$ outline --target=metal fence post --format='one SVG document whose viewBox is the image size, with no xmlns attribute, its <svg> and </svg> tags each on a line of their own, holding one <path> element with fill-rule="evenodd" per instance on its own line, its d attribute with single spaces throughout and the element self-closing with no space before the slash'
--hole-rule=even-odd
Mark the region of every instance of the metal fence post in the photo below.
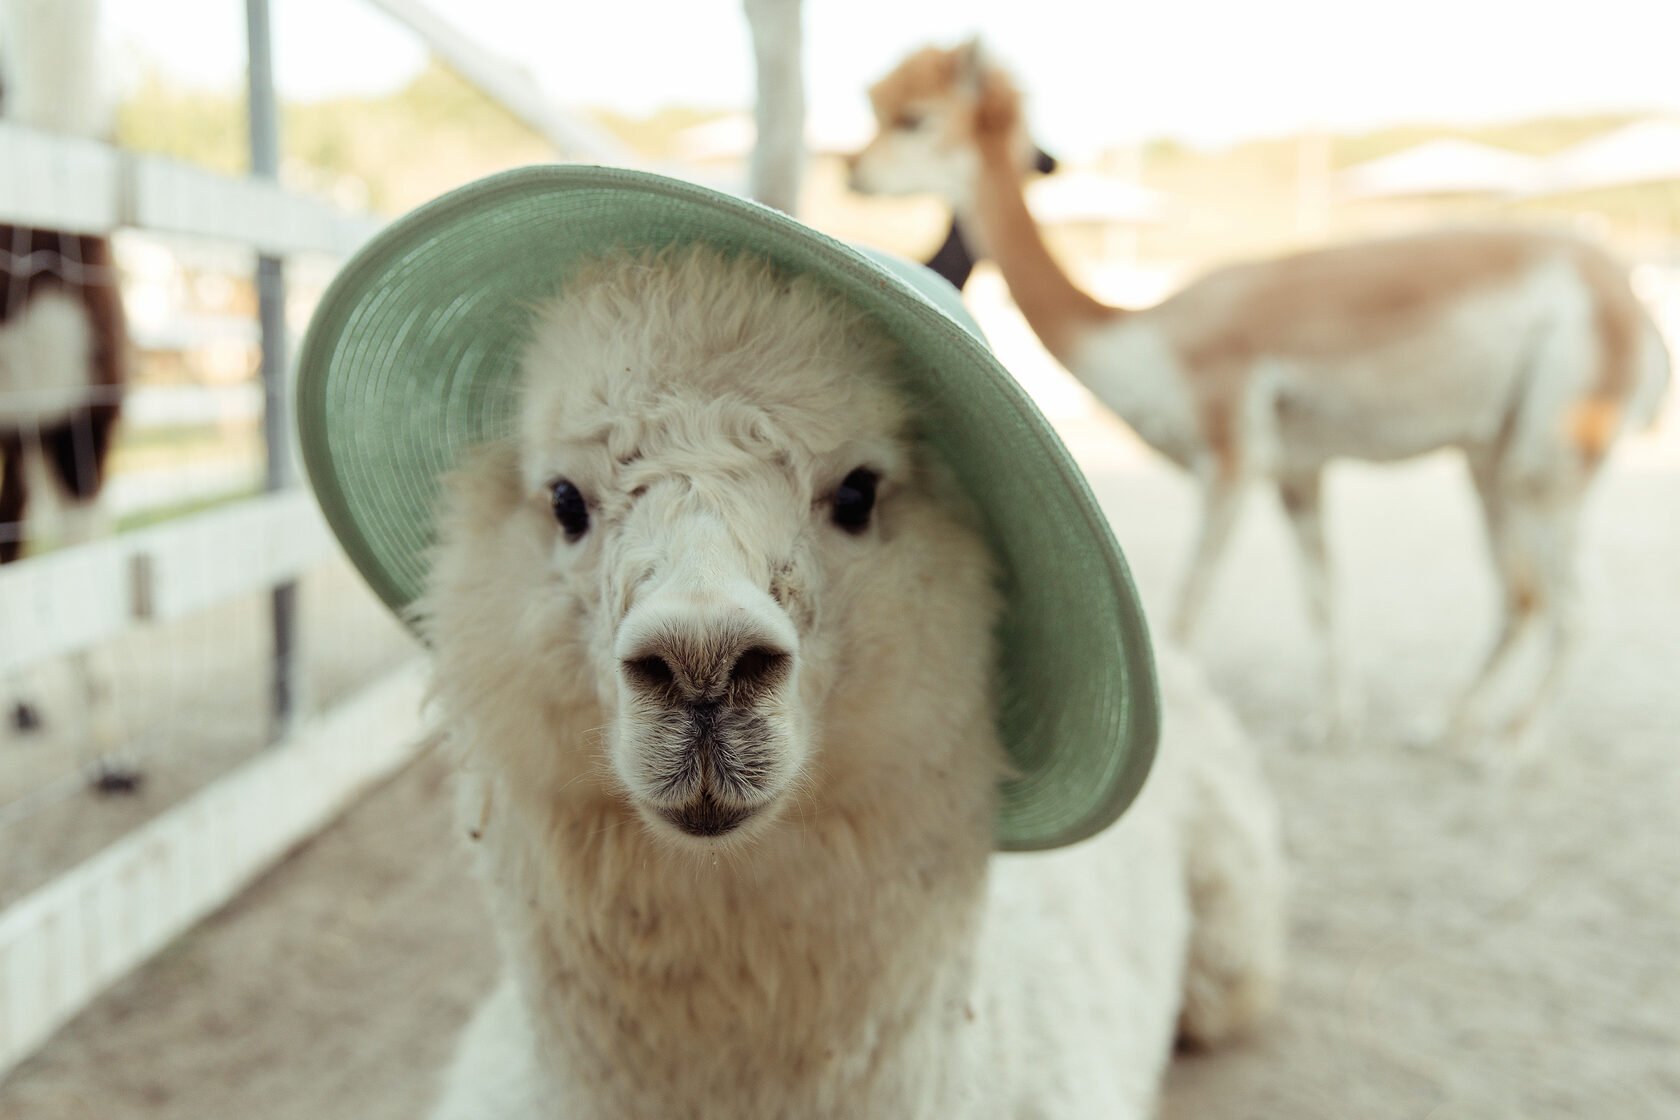
<svg viewBox="0 0 1680 1120">
<path fill-rule="evenodd" d="M 280 258 L 259 253 L 256 275 L 261 343 L 261 375 L 264 391 L 265 488 L 272 492 L 294 485 L 295 473 L 290 454 L 290 415 L 287 368 L 284 269 Z M 268 0 L 246 0 L 248 55 L 248 107 L 251 172 L 254 177 L 278 180 L 279 167 L 279 123 L 273 71 Z M 271 711 L 273 738 L 285 737 L 302 709 L 296 627 L 297 582 L 287 582 L 273 588 L 271 606 L 273 653 L 271 665 Z"/>
<path fill-rule="evenodd" d="M 804 134 L 805 118 L 802 0 L 745 0 L 744 5 L 754 48 L 756 80 L 755 115 L 757 138 L 751 158 L 749 187 L 752 198 L 792 215 L 797 211 L 806 155 Z"/>
</svg>

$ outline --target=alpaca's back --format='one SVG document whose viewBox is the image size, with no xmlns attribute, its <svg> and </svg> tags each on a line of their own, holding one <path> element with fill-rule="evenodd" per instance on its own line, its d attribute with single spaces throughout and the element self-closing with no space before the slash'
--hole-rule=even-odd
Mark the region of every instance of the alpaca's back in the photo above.
<svg viewBox="0 0 1680 1120">
<path fill-rule="evenodd" d="M 984 999 L 975 1012 L 990 1032 L 987 1060 L 991 1099 L 1003 1088 L 1009 1106 L 987 1115 L 1002 1118 L 1114 1115 L 1130 1119 L 1150 1116 L 1173 1041 L 1192 920 L 1185 883 L 1184 848 L 1175 809 L 1160 787 L 1147 790 L 1126 817 L 1099 836 L 1072 849 L 996 857 L 979 967 Z"/>
<path fill-rule="evenodd" d="M 556 1104 L 551 1086 L 537 1074 L 534 1063 L 535 1043 L 513 984 L 505 977 L 493 994 L 478 1008 L 459 1042 L 445 1082 L 445 1093 L 430 1115 L 430 1120 L 535 1120 L 549 1114 Z"/>
<path fill-rule="evenodd" d="M 1159 759 L 1139 800 L 1121 821 L 1088 843 L 1048 853 L 996 856 L 980 968 L 996 1045 L 989 1062 L 1020 1095 L 998 1117 L 1149 1116 L 1176 1037 L 1215 1042 L 1208 1036 L 1239 1029 L 1268 1005 L 1282 961 L 1282 861 L 1274 802 L 1262 779 L 1253 745 L 1193 664 L 1168 648 L 1158 657 L 1167 718 Z M 1068 1047 L 1068 1038 L 1091 1039 L 1089 1047 Z M 1098 1111 L 1126 1101 L 1124 1113 Z"/>
</svg>

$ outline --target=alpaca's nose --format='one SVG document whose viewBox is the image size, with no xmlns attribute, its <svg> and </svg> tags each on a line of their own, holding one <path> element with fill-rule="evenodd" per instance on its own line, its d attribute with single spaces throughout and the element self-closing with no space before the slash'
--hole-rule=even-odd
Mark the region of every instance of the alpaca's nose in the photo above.
<svg viewBox="0 0 1680 1120">
<path fill-rule="evenodd" d="M 716 543 L 701 532 L 713 526 L 701 523 L 687 526 L 689 551 L 670 559 L 657 579 L 650 580 L 620 625 L 614 648 L 626 697 L 655 701 L 664 706 L 748 705 L 778 690 L 793 677 L 799 640 L 791 620 L 762 583 L 727 571 L 733 559 L 727 549 L 700 547 Z"/>
<path fill-rule="evenodd" d="M 735 706 L 747 705 L 775 690 L 790 677 L 794 655 L 776 638 L 753 627 L 739 624 L 709 628 L 673 627 L 658 629 L 637 644 L 621 662 L 621 672 L 630 691 L 668 705 L 700 706 L 725 703 Z"/>
<path fill-rule="evenodd" d="M 648 581 L 619 626 L 613 650 L 617 663 L 618 709 L 612 736 L 613 767 L 644 810 L 679 832 L 704 838 L 730 833 L 777 798 L 806 752 L 797 715 L 801 648 L 798 629 L 766 587 L 753 580 L 718 572 L 728 555 L 720 550 L 696 558 L 692 553 L 668 564 L 661 579 Z"/>
</svg>

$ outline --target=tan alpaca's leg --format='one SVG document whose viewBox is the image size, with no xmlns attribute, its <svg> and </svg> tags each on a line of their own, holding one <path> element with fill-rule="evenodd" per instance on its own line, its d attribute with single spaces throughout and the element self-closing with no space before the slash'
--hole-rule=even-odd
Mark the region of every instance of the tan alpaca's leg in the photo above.
<svg viewBox="0 0 1680 1120">
<path fill-rule="evenodd" d="M 1336 621 L 1332 578 L 1322 518 L 1322 473 L 1315 472 L 1287 477 L 1279 483 L 1280 498 L 1296 542 L 1307 610 L 1319 641 L 1321 667 L 1319 709 L 1322 721 L 1322 739 L 1327 742 L 1338 741 L 1357 730 L 1358 698 L 1346 678 L 1349 662 Z"/>
<path fill-rule="evenodd" d="M 1511 744 L 1533 744 L 1529 736 L 1553 702 L 1577 646 L 1580 618 L 1577 556 L 1579 508 L 1573 497 L 1562 497 L 1534 508 L 1524 507 L 1514 515 L 1515 533 L 1523 539 L 1525 551 L 1532 557 L 1539 579 L 1541 616 L 1546 644 L 1542 669 L 1513 706 L 1501 734 Z"/>
<path fill-rule="evenodd" d="M 1486 720 L 1486 710 L 1496 683 L 1538 615 L 1537 575 L 1519 538 L 1510 530 L 1511 520 L 1504 494 L 1493 471 L 1481 467 L 1471 472 L 1483 510 L 1491 559 L 1500 588 L 1501 604 L 1497 632 L 1478 668 L 1452 708 L 1443 733 L 1448 742 L 1465 746 L 1480 735 Z"/>
<path fill-rule="evenodd" d="M 1202 517 L 1191 561 L 1181 589 L 1169 633 L 1172 640 L 1181 645 L 1189 643 L 1202 616 L 1213 580 L 1238 519 L 1245 488 L 1243 479 L 1208 472 L 1205 477 L 1202 500 Z"/>
<path fill-rule="evenodd" d="M 1578 589 L 1577 566 L 1578 526 L 1586 472 L 1573 462 L 1568 470 L 1536 480 L 1534 476 L 1502 477 L 1494 471 L 1478 470 L 1474 475 L 1486 516 L 1494 563 L 1503 588 L 1503 613 L 1497 637 L 1458 704 L 1449 724 L 1449 737 L 1465 747 L 1486 736 L 1492 720 L 1493 695 L 1523 637 L 1537 626 L 1543 626 L 1547 645 L 1540 673 L 1519 693 L 1497 737 L 1513 744 L 1525 738 L 1547 707 L 1571 659 L 1578 629 Z"/>
</svg>

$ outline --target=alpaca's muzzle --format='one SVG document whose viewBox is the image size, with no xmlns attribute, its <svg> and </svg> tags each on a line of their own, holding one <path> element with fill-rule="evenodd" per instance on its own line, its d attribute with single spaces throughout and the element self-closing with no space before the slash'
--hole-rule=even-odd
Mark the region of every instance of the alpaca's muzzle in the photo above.
<svg viewBox="0 0 1680 1120">
<path fill-rule="evenodd" d="M 706 838 L 732 833 L 780 797 L 801 765 L 804 751 L 797 708 L 798 638 L 788 618 L 769 595 L 738 580 L 700 590 L 692 584 L 661 587 L 638 603 L 622 625 L 619 640 L 620 713 L 615 729 L 614 766 L 645 815 L 690 836 Z"/>
<path fill-rule="evenodd" d="M 721 804 L 703 789 L 701 795 L 685 805 L 675 808 L 661 808 L 660 815 L 681 831 L 696 837 L 721 836 L 733 831 L 753 815 L 755 810 Z"/>
</svg>

